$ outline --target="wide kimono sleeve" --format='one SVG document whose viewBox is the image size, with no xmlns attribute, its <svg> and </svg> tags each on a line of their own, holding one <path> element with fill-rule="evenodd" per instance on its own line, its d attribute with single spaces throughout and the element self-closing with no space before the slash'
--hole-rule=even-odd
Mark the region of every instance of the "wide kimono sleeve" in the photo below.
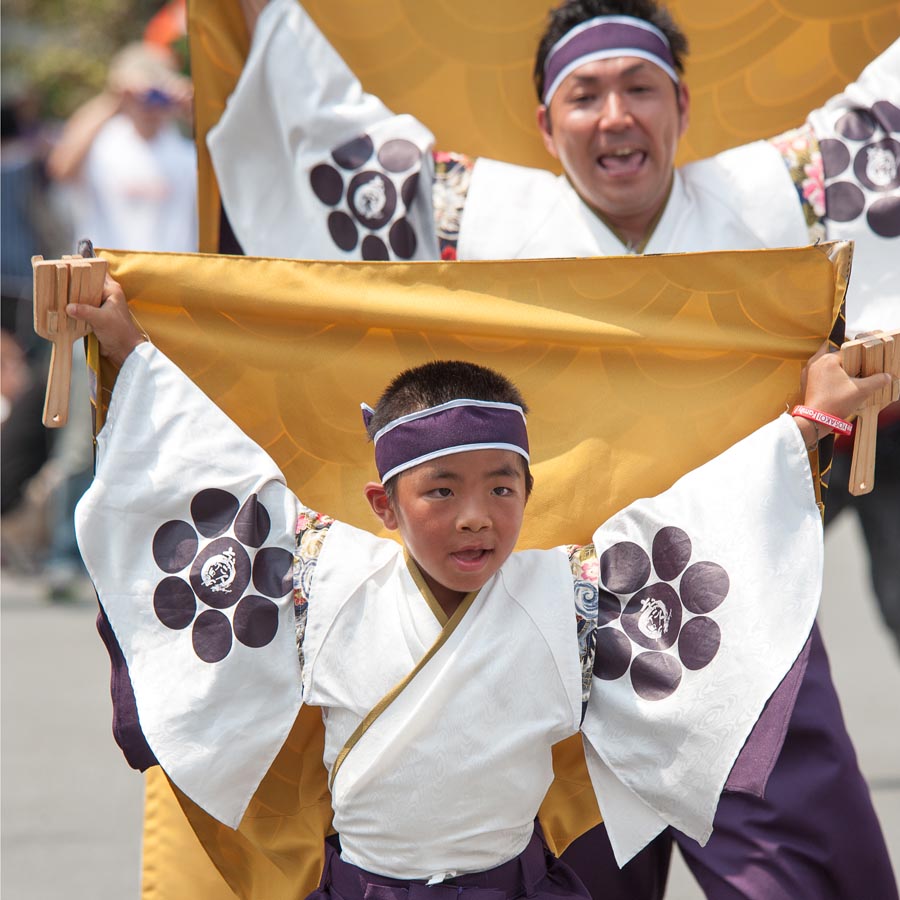
<svg viewBox="0 0 900 900">
<path fill-rule="evenodd" d="M 135 720 L 150 753 L 179 788 L 221 822 L 236 828 L 252 796 L 291 729 L 301 705 L 301 675 L 295 631 L 293 584 L 297 516 L 309 515 L 289 489 L 275 463 L 155 347 L 145 342 L 132 352 L 119 373 L 106 423 L 99 435 L 96 478 L 76 509 L 77 540 L 112 633 L 107 636 L 115 671 L 118 655 L 133 694 Z"/>
<path fill-rule="evenodd" d="M 658 497 L 633 503 L 598 529 L 593 537 L 596 564 L 586 559 L 581 580 L 576 570 L 576 601 L 582 644 L 592 641 L 593 664 L 583 672 L 587 704 L 582 727 L 588 768 L 617 860 L 623 864 L 669 824 L 704 844 L 709 837 L 718 801 L 734 764 L 768 701 L 803 650 L 814 621 L 821 589 L 823 558 L 822 529 L 806 450 L 794 422 L 786 414 L 684 477 Z M 573 554 L 573 571 L 580 562 Z"/>
<path fill-rule="evenodd" d="M 364 92 L 359 82 L 296 0 L 272 0 L 259 16 L 245 68 L 221 118 L 208 135 L 208 144 L 223 203 L 236 237 L 246 254 L 315 259 L 435 259 L 439 255 L 432 210 L 433 137 L 426 127 L 409 115 L 395 116 L 377 97 Z"/>
<path fill-rule="evenodd" d="M 819 191 L 817 202 L 824 206 L 824 225 L 828 240 L 854 240 L 853 278 L 847 293 L 847 335 L 870 330 L 900 328 L 900 40 L 896 41 L 862 71 L 857 80 L 809 116 L 808 125 L 813 130 L 822 161 L 809 167 L 808 176 L 797 188 L 809 195 Z"/>
</svg>

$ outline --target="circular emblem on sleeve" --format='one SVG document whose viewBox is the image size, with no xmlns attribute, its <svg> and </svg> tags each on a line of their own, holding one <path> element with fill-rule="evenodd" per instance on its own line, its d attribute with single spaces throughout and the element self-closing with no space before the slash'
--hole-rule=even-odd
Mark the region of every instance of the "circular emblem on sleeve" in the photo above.
<svg viewBox="0 0 900 900">
<path fill-rule="evenodd" d="M 396 190 L 392 182 L 384 175 L 378 172 L 366 171 L 358 174 L 351 179 L 348 191 L 350 208 L 360 223 L 373 230 L 379 229 L 390 220 L 396 208 Z"/>
<path fill-rule="evenodd" d="M 879 237 L 890 238 L 900 236 L 900 196 L 896 193 L 900 185 L 900 141 L 888 135 L 900 133 L 900 108 L 884 99 L 873 104 L 871 108 L 860 107 L 844 113 L 835 123 L 836 137 L 820 141 L 825 180 L 826 217 L 835 222 L 852 222 L 864 215 L 869 228 Z"/>
<path fill-rule="evenodd" d="M 370 134 L 362 134 L 332 150 L 329 156 L 309 169 L 309 184 L 312 192 L 325 209 L 325 227 L 335 247 L 343 253 L 356 254 L 364 260 L 412 259 L 419 242 L 409 213 L 417 197 L 422 152 L 414 142 L 401 138 L 391 138 L 378 143 Z"/>
<path fill-rule="evenodd" d="M 277 600 L 291 592 L 293 555 L 284 548 L 265 546 L 271 526 L 270 515 L 255 493 L 243 504 L 229 492 L 218 489 L 206 489 L 195 494 L 190 505 L 190 521 L 170 520 L 159 526 L 152 540 L 152 553 L 157 565 L 165 575 L 157 583 L 153 596 L 153 610 L 161 624 L 175 632 L 191 628 L 191 647 L 198 658 L 207 663 L 217 663 L 229 655 L 235 639 L 248 648 L 263 648 L 275 638 L 279 622 Z"/>
<path fill-rule="evenodd" d="M 682 682 L 684 669 L 695 671 L 706 667 L 717 654 L 721 641 L 720 627 L 710 615 L 727 597 L 730 581 L 726 570 L 716 562 L 701 560 L 691 562 L 694 544 L 682 528 L 667 526 L 657 532 L 648 551 L 635 542 L 620 541 L 607 548 L 600 556 L 600 581 L 609 600 L 606 605 L 611 610 L 621 605 L 621 615 L 609 614 L 599 617 L 593 673 L 598 679 L 612 681 L 629 674 L 633 690 L 642 700 L 657 701 L 672 695 Z"/>
</svg>

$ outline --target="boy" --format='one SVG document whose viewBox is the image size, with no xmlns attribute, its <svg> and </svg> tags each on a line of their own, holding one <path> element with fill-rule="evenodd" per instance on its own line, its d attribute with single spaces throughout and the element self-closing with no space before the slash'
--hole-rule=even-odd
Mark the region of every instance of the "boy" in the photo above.
<svg viewBox="0 0 900 900">
<path fill-rule="evenodd" d="M 78 511 L 81 545 L 128 667 L 142 738 L 173 781 L 211 814 L 234 827 L 292 724 L 301 703 L 323 707 L 325 754 L 342 853 L 329 853 L 321 889 L 346 899 L 395 888 L 420 893 L 425 882 L 518 894 L 583 894 L 577 880 L 543 851 L 532 822 L 552 776 L 550 748 L 578 730 L 617 856 L 626 860 L 669 822 L 704 841 L 725 779 L 763 705 L 798 654 L 812 625 L 821 577 L 821 528 L 806 454 L 825 430 L 821 422 L 783 416 L 650 501 L 639 501 L 598 529 L 590 546 L 513 554 L 530 488 L 524 407 L 515 389 L 498 374 L 464 363 L 434 363 L 402 374 L 389 388 L 368 419 L 380 478 L 365 494 L 385 528 L 399 531 L 406 548 L 311 512 L 287 490 L 273 462 L 144 339 L 131 321 L 120 287 L 109 280 L 100 309 L 68 308 L 93 326 L 105 354 L 122 367 L 101 444 L 97 480 Z M 888 376 L 848 379 L 833 356 L 819 354 L 809 365 L 804 403 L 843 418 L 889 381 Z M 173 491 L 188 471 L 195 487 Z"/>
</svg>

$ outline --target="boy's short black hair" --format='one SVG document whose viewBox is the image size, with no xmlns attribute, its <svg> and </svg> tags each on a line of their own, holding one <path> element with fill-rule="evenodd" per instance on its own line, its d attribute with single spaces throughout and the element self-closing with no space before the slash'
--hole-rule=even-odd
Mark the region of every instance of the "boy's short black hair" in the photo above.
<svg viewBox="0 0 900 900">
<path fill-rule="evenodd" d="M 667 9 L 652 0 L 567 0 L 549 12 L 546 28 L 537 47 L 533 78 L 539 101 L 543 104 L 544 86 L 544 67 L 548 53 L 555 43 L 576 26 L 597 16 L 616 15 L 629 16 L 647 21 L 663 32 L 669 42 L 676 70 L 681 75 L 684 70 L 684 61 L 688 53 L 688 40 Z"/>
<path fill-rule="evenodd" d="M 374 413 L 366 428 L 370 439 L 384 426 L 404 415 L 459 399 L 467 399 L 509 403 L 519 405 L 527 415 L 528 410 L 520 391 L 509 379 L 492 369 L 465 361 L 450 361 L 438 360 L 405 370 L 396 376 L 383 392 L 374 408 Z M 525 471 L 526 496 L 530 494 L 533 484 L 533 478 L 526 460 L 522 458 Z M 395 477 L 384 484 L 389 496 L 393 495 Z"/>
</svg>

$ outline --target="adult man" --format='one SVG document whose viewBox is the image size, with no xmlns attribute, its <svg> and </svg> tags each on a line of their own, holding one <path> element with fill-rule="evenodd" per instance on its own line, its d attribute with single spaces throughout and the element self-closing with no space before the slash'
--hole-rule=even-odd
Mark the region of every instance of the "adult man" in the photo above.
<svg viewBox="0 0 900 900">
<path fill-rule="evenodd" d="M 120 50 L 110 63 L 106 89 L 73 113 L 48 159 L 50 177 L 73 186 L 73 226 L 78 239 L 88 234 L 97 246 L 174 252 L 196 250 L 196 154 L 192 142 L 179 132 L 175 119 L 190 113 L 191 83 L 176 71 L 173 57 L 167 50 L 147 43 L 133 43 Z"/>
<path fill-rule="evenodd" d="M 210 135 L 210 146 L 226 211 L 242 246 L 248 253 L 314 257 L 389 259 L 538 257 L 757 248 L 803 244 L 824 235 L 858 240 L 851 310 L 853 330 L 878 322 L 883 328 L 897 322 L 896 251 L 897 143 L 877 129 L 900 129 L 900 78 L 892 72 L 900 45 L 875 62 L 852 88 L 812 115 L 806 127 L 772 142 L 755 143 L 676 171 L 673 167 L 676 145 L 687 125 L 690 94 L 681 79 L 686 42 L 667 14 L 645 0 L 574 0 L 554 12 L 537 61 L 538 120 L 548 151 L 560 160 L 567 176 L 440 153 L 431 158 L 431 135 L 418 121 L 392 114 L 360 85 L 292 0 L 275 0 L 259 21 L 247 66 L 220 125 Z M 792 715 L 770 723 L 788 732 L 764 799 L 738 793 L 723 796 L 712 840 L 704 850 L 676 835 L 699 881 L 710 897 L 855 897 L 862 882 L 873 897 L 897 895 L 880 832 L 840 714 L 821 642 L 816 633 Z M 598 896 L 616 896 L 617 885 L 608 871 L 597 877 L 595 837 L 589 841 L 588 862 L 579 868 Z M 825 209 L 825 176 L 840 186 Z M 647 897 L 661 888 L 647 880 L 641 888 Z M 261 148 L 258 135 L 271 136 Z"/>
</svg>

